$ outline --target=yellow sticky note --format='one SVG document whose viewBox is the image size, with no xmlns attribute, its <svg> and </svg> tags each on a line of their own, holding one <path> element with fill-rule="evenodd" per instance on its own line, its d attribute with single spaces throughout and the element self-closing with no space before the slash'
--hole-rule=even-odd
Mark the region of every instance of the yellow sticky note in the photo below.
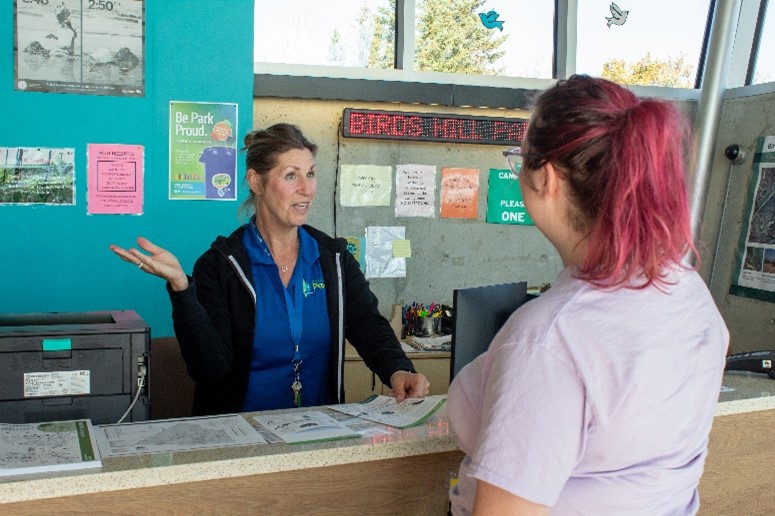
<svg viewBox="0 0 775 516">
<path fill-rule="evenodd" d="M 402 240 L 398 239 L 392 241 L 392 249 L 394 258 L 406 258 L 411 257 L 411 247 L 410 240 L 406 239 Z"/>
</svg>

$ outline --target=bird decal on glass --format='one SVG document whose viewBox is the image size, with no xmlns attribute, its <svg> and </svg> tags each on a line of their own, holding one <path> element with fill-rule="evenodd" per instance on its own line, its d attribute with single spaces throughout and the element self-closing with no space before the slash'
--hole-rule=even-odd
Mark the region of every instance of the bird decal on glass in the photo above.
<svg viewBox="0 0 775 516">
<path fill-rule="evenodd" d="M 622 10 L 617 4 L 612 2 L 609 7 L 612 17 L 606 17 L 607 25 L 609 28 L 613 25 L 622 25 L 627 21 L 628 10 Z"/>
<path fill-rule="evenodd" d="M 479 17 L 481 21 L 485 28 L 490 29 L 498 28 L 501 31 L 503 31 L 503 25 L 504 21 L 498 21 L 499 14 L 494 10 L 490 10 L 489 12 L 485 13 L 479 13 Z"/>
</svg>

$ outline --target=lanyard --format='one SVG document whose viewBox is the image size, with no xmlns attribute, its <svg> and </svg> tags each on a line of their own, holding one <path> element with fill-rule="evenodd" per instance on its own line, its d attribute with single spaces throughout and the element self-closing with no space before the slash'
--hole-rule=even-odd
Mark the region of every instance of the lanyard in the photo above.
<svg viewBox="0 0 775 516">
<path fill-rule="evenodd" d="M 303 290 L 303 267 L 301 257 L 301 243 L 300 241 L 299 252 L 299 256 L 297 260 L 297 266 L 292 274 L 290 285 L 293 287 L 293 297 L 291 297 L 291 292 L 280 283 L 284 296 L 289 319 L 290 330 L 294 348 L 294 355 L 292 361 L 294 379 L 291 385 L 291 389 L 294 397 L 294 404 L 297 408 L 301 406 L 301 393 L 302 385 L 300 379 L 300 366 L 302 362 L 299 347 L 302 333 L 303 319 L 303 303 L 304 299 Z M 271 256 L 268 247 L 260 234 L 254 220 L 251 224 L 256 236 L 268 255 Z"/>
<path fill-rule="evenodd" d="M 302 385 L 300 379 L 300 366 L 302 362 L 299 346 L 302 333 L 303 321 L 303 304 L 304 300 L 303 289 L 303 268 L 299 258 L 297 266 L 293 273 L 294 276 L 299 275 L 300 277 L 292 278 L 291 283 L 293 287 L 293 299 L 287 287 L 283 289 L 289 320 L 291 335 L 294 347 L 294 356 L 292 360 L 294 379 L 291 385 L 291 389 L 294 395 L 294 403 L 297 408 L 301 406 L 301 394 Z"/>
</svg>

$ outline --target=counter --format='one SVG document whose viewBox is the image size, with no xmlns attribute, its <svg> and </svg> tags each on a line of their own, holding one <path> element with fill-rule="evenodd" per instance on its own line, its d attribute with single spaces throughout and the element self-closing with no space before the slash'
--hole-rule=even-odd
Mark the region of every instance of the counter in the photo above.
<svg viewBox="0 0 775 516">
<path fill-rule="evenodd" d="M 336 514 L 362 513 L 365 506 L 376 514 L 395 512 L 398 497 L 403 511 L 412 514 L 432 514 L 446 511 L 446 492 L 449 473 L 456 471 L 462 456 L 448 421 L 445 404 L 427 420 L 412 428 L 398 429 L 374 423 L 361 438 L 293 445 L 282 443 L 263 444 L 125 456 L 103 457 L 99 472 L 74 472 L 0 479 L 0 502 L 0 512 L 45 513 L 54 508 L 63 512 L 104 512 L 108 506 L 111 512 L 141 513 L 151 507 L 176 513 L 190 513 L 204 510 L 228 513 L 281 513 L 318 511 L 327 502 Z M 319 411 L 331 413 L 331 408 L 316 407 Z"/>
<path fill-rule="evenodd" d="M 709 450 L 699 487 L 700 495 L 700 516 L 775 514 L 775 491 L 772 487 L 775 476 L 772 469 L 775 460 L 775 381 L 765 374 L 757 374 L 742 372 L 729 372 L 725 374 L 709 444 Z"/>
<path fill-rule="evenodd" d="M 446 482 L 462 457 L 449 422 L 444 405 L 430 419 L 418 426 L 402 430 L 375 424 L 377 431 L 362 438 L 300 445 L 270 444 L 104 458 L 100 471 L 0 479 L 0 511 L 32 513 L 56 511 L 97 512 L 141 512 L 151 507 L 172 512 L 274 513 L 319 511 L 327 507 L 335 514 L 359 514 L 367 507 L 370 514 L 443 514 L 446 509 Z M 775 379 L 749 373 L 727 373 L 719 400 L 706 468 L 700 487 L 703 514 L 719 514 L 717 507 L 728 506 L 737 514 L 746 513 L 740 497 L 745 497 L 751 508 L 775 506 L 775 493 L 763 489 L 771 480 L 773 428 L 775 424 Z"/>
<path fill-rule="evenodd" d="M 732 371 L 725 373 L 716 413 L 716 416 L 730 415 L 748 412 L 775 409 L 775 380 L 764 374 L 757 374 L 745 372 Z"/>
</svg>

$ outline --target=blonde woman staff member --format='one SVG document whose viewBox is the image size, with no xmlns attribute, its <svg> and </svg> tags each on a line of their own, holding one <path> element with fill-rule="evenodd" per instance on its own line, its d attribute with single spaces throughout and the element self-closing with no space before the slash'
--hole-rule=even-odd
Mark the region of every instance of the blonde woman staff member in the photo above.
<svg viewBox="0 0 775 516">
<path fill-rule="evenodd" d="M 407 397 L 423 397 L 429 392 L 429 381 L 413 369 L 387 320 L 378 312 L 378 303 L 353 256 L 346 249 L 346 241 L 332 238 L 305 223 L 316 195 L 317 173 L 314 157 L 317 147 L 294 125 L 278 124 L 245 136 L 247 178 L 250 194 L 245 203 L 256 214 L 227 237 L 219 236 L 195 264 L 192 276 L 186 275 L 175 256 L 144 238 L 137 238 L 139 249 L 110 248 L 122 259 L 166 280 L 173 311 L 173 325 L 189 373 L 196 383 L 193 415 L 203 415 L 338 403 L 344 402 L 344 338 L 353 344 L 367 366 L 377 374 L 399 401 Z"/>
<path fill-rule="evenodd" d="M 460 371 L 451 385 L 448 398 L 450 417 L 466 457 L 460 467 L 458 484 L 450 492 L 453 514 L 666 515 L 695 514 L 699 505 L 697 488 L 703 467 L 727 352 L 728 331 L 700 275 L 681 260 L 693 249 L 685 181 L 684 159 L 691 154 L 688 124 L 675 108 L 665 101 L 638 98 L 628 90 L 604 80 L 575 75 L 547 90 L 536 101 L 523 146 L 506 152 L 511 163 L 520 156 L 524 161 L 517 171 L 525 205 L 536 226 L 555 247 L 565 266 L 548 291 L 516 311 L 490 344 L 488 351 Z"/>
</svg>

